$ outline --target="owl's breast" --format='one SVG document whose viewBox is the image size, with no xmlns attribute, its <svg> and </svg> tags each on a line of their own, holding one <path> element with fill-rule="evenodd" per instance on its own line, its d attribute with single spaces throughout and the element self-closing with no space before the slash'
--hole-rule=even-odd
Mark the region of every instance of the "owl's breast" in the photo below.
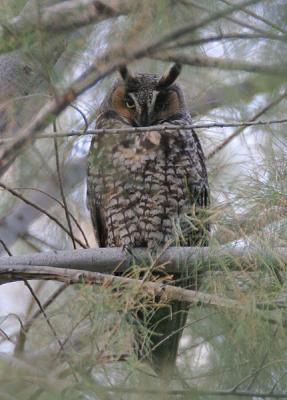
<svg viewBox="0 0 287 400">
<path fill-rule="evenodd" d="M 197 170 L 197 160 L 192 157 L 193 151 L 192 144 L 178 140 L 174 135 L 168 135 L 155 131 L 149 131 L 135 135 L 109 136 L 95 151 L 98 161 L 93 163 L 94 178 L 98 199 L 103 214 L 107 232 L 107 246 L 119 246 L 126 245 L 154 247 L 159 243 L 165 243 L 174 238 L 177 222 L 184 213 L 193 212 L 194 200 L 190 194 L 190 181 L 189 177 L 193 176 L 193 183 L 200 182 L 200 174 Z"/>
<path fill-rule="evenodd" d="M 128 160 L 136 162 L 140 162 L 145 163 L 145 160 L 153 158 L 156 153 L 160 148 L 161 140 L 161 134 L 156 131 L 150 131 L 135 135 L 131 135 L 122 139 L 113 146 L 113 158 L 116 162 L 117 158 L 123 160 Z"/>
</svg>

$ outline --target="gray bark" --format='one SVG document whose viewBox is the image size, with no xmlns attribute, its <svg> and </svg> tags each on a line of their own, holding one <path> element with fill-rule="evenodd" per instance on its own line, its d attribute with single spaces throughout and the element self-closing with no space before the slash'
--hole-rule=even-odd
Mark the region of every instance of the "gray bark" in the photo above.
<svg viewBox="0 0 287 400">
<path fill-rule="evenodd" d="M 217 248 L 207 247 L 172 247 L 166 250 L 158 259 L 157 265 L 165 265 L 165 270 L 169 272 L 193 271 L 196 266 L 208 271 L 211 270 L 226 268 L 237 269 L 239 264 L 241 268 L 248 266 L 257 270 L 261 264 L 266 267 L 269 263 L 274 268 L 282 263 L 286 263 L 287 255 L 287 248 L 281 247 L 270 250 L 252 247 L 240 247 L 222 246 Z M 19 265 L 52 267 L 110 273 L 114 271 L 123 272 L 129 268 L 131 261 L 131 256 L 127 256 L 120 248 L 97 248 L 93 249 L 81 249 L 65 251 L 57 251 L 16 256 L 10 257 L 4 256 L 0 258 L 0 268 L 5 268 Z M 133 255 L 135 258 L 135 262 L 141 263 L 145 262 L 149 265 L 152 259 L 150 253 L 147 249 L 133 249 Z"/>
<path fill-rule="evenodd" d="M 57 268 L 44 266 L 21 264 L 8 266 L 9 260 L 16 259 L 16 257 L 3 257 L 7 262 L 0 266 L 0 284 L 9 283 L 15 281 L 19 281 L 36 279 L 43 280 L 53 280 L 63 282 L 67 284 L 87 283 L 101 285 L 106 288 L 113 287 L 117 290 L 125 290 L 131 286 L 133 289 L 133 295 L 140 295 L 144 293 L 148 293 L 152 296 L 161 296 L 162 300 L 166 302 L 173 300 L 185 301 L 191 304 L 200 305 L 211 306 L 223 309 L 229 309 L 250 311 L 243 302 L 233 299 L 203 292 L 186 289 L 170 285 L 166 283 L 152 282 L 145 280 L 136 279 L 113 275 L 105 273 L 91 272 L 85 270 L 69 268 Z M 285 328 L 287 324 L 285 317 L 282 320 L 285 306 L 285 300 L 280 299 L 264 303 L 260 302 L 256 304 L 256 309 L 252 308 L 252 312 L 255 313 L 263 319 L 273 324 L 279 324 Z M 103 266 L 108 261 L 105 257 L 105 253 L 109 253 L 111 264 L 121 256 L 118 249 L 100 249 L 97 253 L 97 262 Z M 171 253 L 173 263 L 178 261 L 178 256 L 183 256 L 190 255 L 198 260 L 198 256 L 193 252 L 198 249 L 189 248 L 181 254 L 182 249 L 174 248 L 169 250 Z M 147 254 L 142 251 L 137 251 L 137 255 L 142 255 Z M 286 255 L 286 249 L 281 249 L 284 255 Z M 204 254 L 209 249 L 202 249 Z M 262 310 L 267 307 L 271 311 Z M 74 266 L 72 258 L 70 265 Z M 89 253 L 86 249 L 83 253 Z M 284 308 L 281 312 L 282 303 Z"/>
</svg>

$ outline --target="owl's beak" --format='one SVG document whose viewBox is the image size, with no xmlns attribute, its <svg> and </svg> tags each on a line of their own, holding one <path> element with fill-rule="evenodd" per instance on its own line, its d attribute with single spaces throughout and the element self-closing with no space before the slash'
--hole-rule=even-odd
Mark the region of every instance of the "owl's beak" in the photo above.
<svg viewBox="0 0 287 400">
<path fill-rule="evenodd" d="M 140 126 L 145 127 L 145 126 L 149 126 L 150 124 L 149 118 L 148 111 L 146 107 L 143 107 L 141 113 L 140 120 L 141 118 L 140 122 Z"/>
</svg>

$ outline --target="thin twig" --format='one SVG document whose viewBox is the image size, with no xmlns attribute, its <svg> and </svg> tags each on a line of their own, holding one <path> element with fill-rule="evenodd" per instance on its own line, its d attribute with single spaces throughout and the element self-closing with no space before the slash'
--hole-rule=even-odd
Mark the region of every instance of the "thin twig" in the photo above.
<svg viewBox="0 0 287 400">
<path fill-rule="evenodd" d="M 71 239 L 73 244 L 73 248 L 76 249 L 76 243 L 72 227 L 69 210 L 68 207 L 64 191 L 62 178 L 60 168 L 59 154 L 58 143 L 57 138 L 54 138 L 54 146 L 55 152 L 56 166 L 58 179 L 60 190 L 61 195 L 63 203 L 68 227 L 70 234 Z M 54 133 L 56 133 L 56 123 L 54 122 L 53 121 Z"/>
<path fill-rule="evenodd" d="M 27 204 L 36 209 L 45 215 L 50 219 L 56 223 L 64 232 L 70 236 L 70 233 L 60 221 L 47 211 L 41 207 L 34 203 L 29 200 L 18 192 L 4 184 L 5 183 L 0 182 L 0 187 L 7 191 Z M 75 240 L 81 247 L 86 248 L 86 245 L 81 241 L 77 238 L 75 238 Z"/>
<path fill-rule="evenodd" d="M 1 327 L 0 329 L 0 333 L 7 341 L 11 342 L 11 339 Z"/>
<path fill-rule="evenodd" d="M 73 104 L 70 104 L 70 108 L 71 107 L 77 111 L 79 112 L 82 117 L 84 121 L 85 127 L 83 132 L 85 133 L 88 129 L 89 124 L 86 116 L 82 110 L 77 106 Z"/>
<path fill-rule="evenodd" d="M 87 313 L 81 317 L 81 319 L 72 327 L 70 331 L 66 336 L 62 343 L 63 343 L 63 346 L 67 346 L 66 345 L 72 337 L 74 332 L 79 326 L 82 322 L 86 320 L 89 315 L 89 312 Z M 105 339 L 107 339 L 106 337 Z M 58 353 L 59 355 L 59 352 Z"/>
<path fill-rule="evenodd" d="M 68 286 L 67 284 L 63 284 L 58 287 L 58 288 L 51 296 L 50 295 L 46 301 L 42 304 L 42 308 L 46 311 L 47 307 L 51 305 L 60 295 Z M 34 314 L 23 324 L 23 328 L 25 332 L 26 335 L 33 324 L 35 322 L 34 321 L 38 319 L 38 318 L 42 313 L 41 309 L 39 309 L 34 312 Z"/>
<path fill-rule="evenodd" d="M 0 242 L 6 252 L 9 256 L 12 256 L 12 254 L 9 249 L 6 245 L 4 241 L 1 239 L 0 238 Z"/>
<path fill-rule="evenodd" d="M 21 326 L 14 348 L 14 355 L 20 355 L 23 353 L 27 336 L 25 328 L 23 323 L 23 327 Z M 34 296 L 31 296 L 31 300 L 28 305 L 26 313 L 26 317 L 29 316 L 34 306 L 35 300 L 34 301 Z M 45 285 L 45 281 L 37 281 L 37 286 L 34 290 L 35 294 L 39 292 L 40 288 L 44 285 Z M 37 310 L 39 310 L 38 307 Z"/>
<path fill-rule="evenodd" d="M 22 187 L 13 187 L 14 190 L 26 190 L 35 191 L 43 194 L 51 199 L 61 206 L 64 210 L 64 204 L 59 200 L 55 197 L 43 190 L 37 188 L 29 187 L 24 187 L 20 186 Z M 88 249 L 90 246 L 87 237 L 85 234 L 85 233 L 80 224 L 74 215 L 69 209 L 68 211 L 70 216 L 73 221 L 81 233 Z"/>
<path fill-rule="evenodd" d="M 215 69 L 231 71 L 242 71 L 252 73 L 257 73 L 285 78 L 287 74 L 287 68 L 284 66 L 271 64 L 271 65 L 240 60 L 238 59 L 226 59 L 218 57 L 204 56 L 192 56 L 188 53 L 179 53 L 170 54 L 160 53 L 152 56 L 152 58 L 158 60 L 163 61 L 167 61 L 176 62 L 181 64 L 188 65 L 195 67 Z"/>
<path fill-rule="evenodd" d="M 268 366 L 268 364 L 265 364 L 269 355 L 272 350 L 272 342 L 276 337 L 277 334 L 279 330 L 279 325 L 277 325 L 271 338 L 271 342 L 267 349 L 267 350 L 262 358 L 262 360 L 259 366 L 255 371 L 251 380 L 247 387 L 247 390 L 251 390 L 251 389 L 255 382 L 258 376 L 262 370 Z"/>
<path fill-rule="evenodd" d="M 268 26 L 276 30 L 277 30 L 283 34 L 282 39 L 283 37 L 286 41 L 286 37 L 287 31 L 273 22 L 261 16 L 250 10 L 245 8 L 246 9 L 242 9 L 241 12 L 253 17 L 253 18 L 262 22 Z M 226 0 L 222 0 L 220 1 L 230 6 L 233 4 Z M 285 39 L 284 37 L 285 35 Z"/>
<path fill-rule="evenodd" d="M 242 20 L 232 16 L 228 15 L 223 17 L 225 19 L 235 24 L 244 28 L 250 29 L 252 31 L 265 36 L 266 38 L 268 37 L 272 39 L 276 36 L 277 36 L 278 40 L 281 40 L 282 35 L 277 35 L 272 32 L 267 31 L 259 28 L 257 25 L 248 23 L 245 18 L 244 22 Z M 189 1 L 189 4 L 201 10 L 209 12 L 209 9 L 198 2 L 193 1 Z M 242 10 L 239 11 L 243 11 L 243 8 Z"/>
<path fill-rule="evenodd" d="M 188 47 L 204 45 L 208 43 L 227 40 L 244 40 L 249 39 L 256 40 L 260 39 L 267 40 L 265 39 L 274 40 L 279 40 L 286 43 L 286 37 L 276 35 L 275 34 L 273 38 L 270 34 L 266 36 L 260 33 L 231 33 L 229 34 L 222 34 L 205 37 L 197 39 L 191 39 L 189 38 L 166 46 L 164 50 L 168 50 L 175 49 L 181 47 Z"/>
<path fill-rule="evenodd" d="M 79 381 L 73 367 L 67 358 L 65 354 L 65 352 L 63 344 L 61 340 L 58 336 L 56 331 L 51 322 L 46 312 L 38 298 L 35 294 L 32 287 L 31 286 L 27 280 L 24 281 L 24 282 L 33 297 L 39 308 L 41 313 L 44 317 L 47 323 L 57 342 L 60 348 L 60 349 L 63 354 L 65 358 L 65 360 L 68 364 L 75 380 L 77 382 Z"/>
<path fill-rule="evenodd" d="M 246 125 L 237 129 L 230 135 L 221 143 L 207 155 L 207 159 L 210 159 L 216 154 L 220 151 L 229 143 L 243 131 L 248 125 Z M 287 95 L 287 91 L 284 91 L 284 93 L 274 100 L 272 101 L 255 114 L 250 120 L 250 123 L 254 122 L 254 121 L 272 108 L 278 104 L 284 99 L 285 99 Z"/>
<path fill-rule="evenodd" d="M 274 382 L 273 386 L 270 391 L 270 396 L 272 399 L 272 395 L 273 395 L 276 388 L 280 381 L 287 375 L 287 371 L 285 371 L 277 380 L 276 378 L 275 384 Z"/>
<path fill-rule="evenodd" d="M 248 375 L 249 376 L 244 376 L 231 390 L 230 388 L 231 393 L 235 393 L 234 394 L 238 392 L 238 388 L 244 383 L 248 381 L 250 379 L 252 379 L 252 384 L 254 383 L 253 380 L 255 381 L 259 373 L 274 364 L 285 362 L 284 361 L 282 358 L 281 360 L 279 360 L 273 361 L 264 365 L 265 359 L 263 363 L 260 367 L 259 367 L 253 372 Z M 245 389 L 247 390 L 250 390 L 252 385 L 248 385 L 249 386 Z M 279 325 L 277 325 L 276 329 L 280 328 L 279 327 Z"/>
<path fill-rule="evenodd" d="M 186 25 L 172 32 L 169 32 L 159 39 L 148 48 L 148 53 L 152 52 L 156 49 L 163 47 L 167 43 L 173 41 L 187 34 L 191 35 L 190 34 L 210 24 L 211 23 L 216 21 L 244 8 L 251 5 L 261 2 L 263 0 L 252 0 L 248 1 L 243 1 L 231 7 L 227 7 L 203 18 L 201 21 L 195 23 L 193 22 Z"/>
<path fill-rule="evenodd" d="M 38 140 L 41 139 L 50 139 L 68 137 L 77 137 L 89 135 L 108 134 L 118 134 L 135 133 L 133 134 L 149 131 L 176 131 L 180 129 L 206 129 L 219 128 L 242 127 L 263 126 L 267 126 L 277 124 L 283 124 L 287 123 L 287 119 L 286 118 L 282 119 L 274 119 L 263 121 L 254 121 L 234 122 L 226 123 L 216 122 L 199 124 L 171 125 L 168 124 L 164 125 L 156 125 L 144 127 L 139 127 L 121 128 L 117 129 L 113 128 L 105 129 L 95 129 L 84 131 L 59 132 L 55 134 L 37 134 L 34 138 Z M 12 142 L 16 140 L 15 138 L 7 138 L 5 139 L 0 139 L 0 143 L 7 143 Z"/>
<path fill-rule="evenodd" d="M 44 317 L 47 323 L 59 345 L 59 346 L 63 352 L 64 349 L 60 339 L 59 339 L 57 334 L 46 312 L 37 296 L 36 296 L 34 291 L 33 289 L 27 280 L 24 282 L 31 294 L 38 306 L 41 313 Z"/>
<path fill-rule="evenodd" d="M 287 393 L 272 393 L 270 396 L 270 392 L 242 391 L 233 392 L 229 390 L 200 390 L 197 388 L 192 388 L 191 390 L 177 389 L 171 389 L 165 388 L 165 390 L 155 389 L 145 389 L 117 386 L 115 385 L 110 387 L 106 386 L 104 388 L 105 390 L 112 393 L 123 394 L 154 395 L 177 396 L 189 396 L 187 398 L 191 398 L 190 396 L 199 396 L 201 395 L 218 397 L 227 396 L 236 396 L 241 397 L 267 399 L 271 398 L 278 399 L 287 399 Z"/>
<path fill-rule="evenodd" d="M 61 349 L 63 350 L 63 347 L 61 342 L 58 338 L 57 334 L 46 313 L 41 303 L 34 290 L 27 280 L 24 279 L 24 283 L 30 292 L 30 293 L 34 300 L 37 304 L 41 313 L 44 315 L 45 319 L 53 334 L 58 342 Z M 7 252 L 10 257 L 12 257 L 12 254 L 2 240 L 1 243 Z M 23 325 L 21 325 L 21 331 L 24 332 L 25 326 Z"/>
<path fill-rule="evenodd" d="M 211 312 L 213 313 L 209 313 L 209 314 L 192 321 L 191 322 L 184 325 L 184 326 L 174 330 L 168 335 L 163 339 L 161 340 L 148 351 L 150 352 L 154 352 L 157 348 L 170 339 L 170 338 L 189 327 L 192 326 L 197 323 L 207 319 L 217 314 L 217 312 Z M 145 355 L 143 355 L 139 361 L 139 362 L 144 361 L 145 357 Z M 170 316 L 167 316 L 163 319 L 161 319 L 161 323 L 165 318 L 166 320 L 170 318 Z M 174 318 L 176 314 L 173 314 L 173 316 Z M 196 346 L 197 347 L 199 344 L 196 345 Z M 187 312 L 189 311 L 184 311 Z"/>
</svg>

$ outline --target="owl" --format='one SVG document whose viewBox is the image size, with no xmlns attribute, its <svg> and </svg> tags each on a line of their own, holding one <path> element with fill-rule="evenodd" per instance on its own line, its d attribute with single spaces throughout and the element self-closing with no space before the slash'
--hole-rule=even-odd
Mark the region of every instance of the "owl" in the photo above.
<svg viewBox="0 0 287 400">
<path fill-rule="evenodd" d="M 124 65 L 119 71 L 121 75 L 106 96 L 98 110 L 96 127 L 105 129 L 109 128 L 118 129 L 136 127 L 147 128 L 138 133 L 118 132 L 97 134 L 92 139 L 88 157 L 87 198 L 96 237 L 100 247 L 121 247 L 127 249 L 138 247 L 148 247 L 154 254 L 169 246 L 202 246 L 207 244 L 209 227 L 202 216 L 209 203 L 209 188 L 204 156 L 198 137 L 192 129 L 183 127 L 192 123 L 182 89 L 175 82 L 181 72 L 181 65 L 175 64 L 162 76 L 147 74 L 132 74 Z M 160 304 L 160 299 L 156 298 L 154 306 L 148 306 L 146 311 L 137 311 L 135 317 L 135 343 L 139 358 L 148 360 L 156 372 L 161 375 L 171 375 L 175 364 L 179 343 L 188 313 L 188 304 L 181 301 L 172 301 L 167 304 Z M 185 286 L 187 282 L 183 272 L 173 276 L 175 285 Z M 139 325 L 144 326 L 149 333 L 148 344 L 140 334 Z M 189 287 L 195 288 L 196 278 L 188 282 Z M 165 126 L 166 129 L 159 130 L 155 128 Z M 177 129 L 168 129 L 172 125 Z"/>
</svg>

